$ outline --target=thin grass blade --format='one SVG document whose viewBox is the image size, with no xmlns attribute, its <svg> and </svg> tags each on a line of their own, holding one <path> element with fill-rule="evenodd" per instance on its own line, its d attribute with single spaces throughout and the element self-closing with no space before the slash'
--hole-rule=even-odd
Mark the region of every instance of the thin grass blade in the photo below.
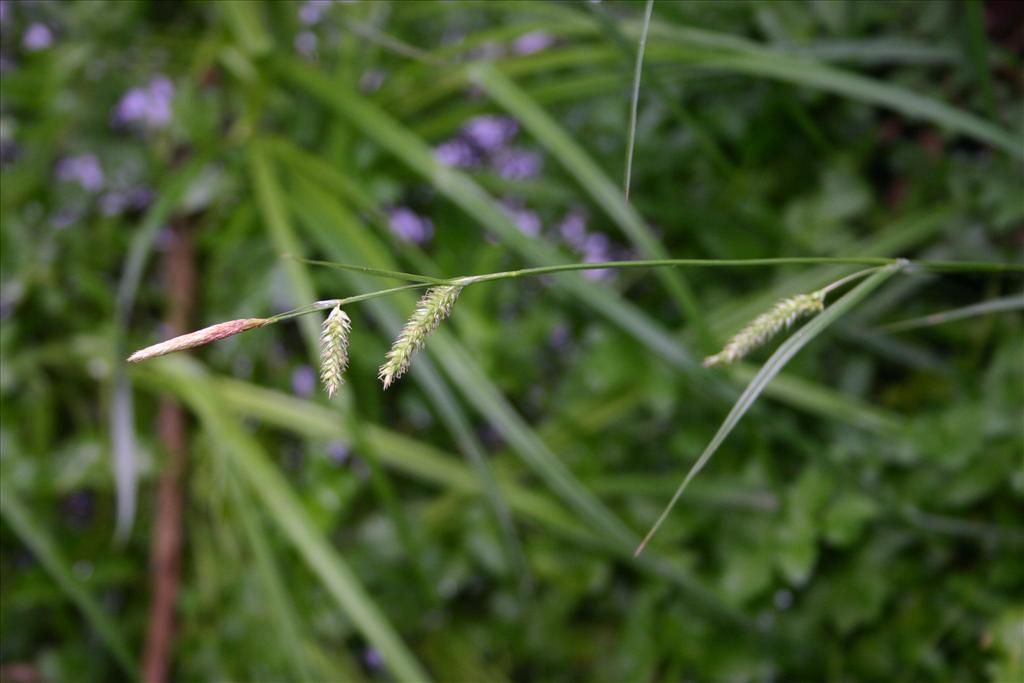
<svg viewBox="0 0 1024 683">
<path fill-rule="evenodd" d="M 879 327 L 880 332 L 902 332 L 925 327 L 938 325 L 973 317 L 1020 310 L 1024 309 L 1024 296 L 1010 296 L 982 302 L 958 308 L 892 323 Z"/>
<path fill-rule="evenodd" d="M 635 143 L 636 138 L 637 118 L 641 79 L 643 70 L 643 60 L 654 0 L 647 0 L 644 12 L 643 24 L 637 49 L 630 104 L 630 109 L 628 129 L 626 158 L 624 176 L 624 197 L 627 203 L 629 199 Z"/>
<path fill-rule="evenodd" d="M 293 545 L 341 608 L 371 645 L 379 651 L 386 665 L 397 679 L 405 681 L 426 681 L 430 678 L 394 628 L 374 602 L 348 565 L 318 530 L 287 482 L 275 468 L 257 441 L 242 429 L 239 423 L 224 411 L 221 403 L 207 389 L 200 376 L 192 376 L 196 366 L 183 363 L 168 365 L 165 358 L 153 364 L 178 369 L 162 374 L 166 385 L 181 397 L 199 417 L 214 443 L 221 445 L 234 470 L 242 475 L 251 491 L 267 509 L 272 519 L 286 539 Z"/>
<path fill-rule="evenodd" d="M 249 171 L 258 205 L 272 244 L 279 253 L 301 257 L 304 251 L 289 220 L 281 188 L 270 156 L 259 143 L 250 146 Z M 313 285 L 306 268 L 299 259 L 289 259 L 284 262 L 292 304 L 298 306 L 317 300 Z M 311 359 L 315 360 L 319 353 L 320 321 L 314 316 L 303 316 L 298 322 Z"/>
<path fill-rule="evenodd" d="M 677 489 L 666 507 L 636 550 L 635 555 L 640 554 L 665 520 L 692 479 L 700 472 L 734 428 L 772 380 L 794 355 L 874 290 L 897 272 L 897 267 L 891 266 L 880 270 L 866 279 L 783 342 L 756 374 L 734 405 L 717 432 Z"/>
</svg>

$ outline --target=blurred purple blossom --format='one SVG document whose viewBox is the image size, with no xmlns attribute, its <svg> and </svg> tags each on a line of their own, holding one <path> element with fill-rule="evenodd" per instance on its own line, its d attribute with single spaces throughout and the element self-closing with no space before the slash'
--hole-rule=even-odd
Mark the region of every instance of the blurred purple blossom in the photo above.
<svg viewBox="0 0 1024 683">
<path fill-rule="evenodd" d="M 583 249 L 583 261 L 587 263 L 594 263 L 603 262 L 611 260 L 610 246 L 610 241 L 604 234 L 598 233 L 592 233 L 585 238 Z M 584 276 L 590 279 L 595 280 L 603 279 L 611 273 L 610 269 L 596 269 L 583 271 Z"/>
<path fill-rule="evenodd" d="M 323 13 L 331 4 L 330 0 L 307 0 L 299 10 L 299 18 L 301 22 L 308 25 L 312 25 L 318 23 L 322 18 Z"/>
<path fill-rule="evenodd" d="M 363 656 L 363 660 L 369 670 L 374 671 L 378 671 L 384 667 L 384 661 L 379 651 L 371 647 L 365 649 Z"/>
<path fill-rule="evenodd" d="M 82 219 L 82 212 L 73 208 L 65 208 L 57 211 L 50 218 L 50 225 L 56 230 L 64 230 Z"/>
<path fill-rule="evenodd" d="M 53 43 L 53 35 L 51 30 L 43 23 L 35 22 L 28 27 L 23 35 L 22 42 L 23 47 L 29 51 L 39 51 L 50 47 Z"/>
<path fill-rule="evenodd" d="M 434 148 L 434 157 L 441 165 L 459 168 L 471 168 L 479 165 L 480 159 L 476 150 L 467 140 L 460 138 L 454 138 L 441 144 Z"/>
<path fill-rule="evenodd" d="M 582 251 L 584 247 L 587 235 L 586 228 L 586 220 L 584 214 L 578 210 L 573 210 L 565 216 L 559 225 L 558 230 L 562 238 L 569 246 L 578 251 Z"/>
<path fill-rule="evenodd" d="M 501 44 L 496 42 L 488 42 L 484 44 L 473 48 L 466 53 L 466 58 L 471 61 L 478 60 L 483 61 L 492 60 L 504 56 L 505 50 Z"/>
<path fill-rule="evenodd" d="M 584 254 L 588 256 L 601 257 L 599 260 L 608 260 L 611 244 L 609 238 L 605 235 L 601 233 L 592 233 L 586 237 L 583 247 Z"/>
<path fill-rule="evenodd" d="M 531 236 L 535 236 L 539 235 L 541 227 L 541 221 L 538 215 L 534 212 L 524 207 L 521 203 L 515 201 L 507 200 L 501 205 L 504 211 L 513 221 L 522 233 Z"/>
<path fill-rule="evenodd" d="M 95 154 L 88 153 L 77 156 L 64 157 L 57 163 L 56 172 L 58 180 L 66 182 L 77 182 L 86 192 L 96 192 L 103 187 L 105 177 L 99 162 Z"/>
<path fill-rule="evenodd" d="M 0 0 L 0 24 L 6 23 L 10 16 L 10 5 L 9 0 Z"/>
<path fill-rule="evenodd" d="M 317 385 L 317 374 L 311 366 L 303 365 L 293 371 L 291 380 L 293 393 L 300 397 L 307 398 L 312 395 Z"/>
<path fill-rule="evenodd" d="M 518 133 L 518 123 L 510 117 L 495 115 L 481 115 L 471 119 L 463 126 L 462 133 L 470 142 L 483 152 L 493 152 L 507 144 Z"/>
<path fill-rule="evenodd" d="M 153 192 L 148 188 L 140 186 L 126 190 L 112 190 L 103 195 L 100 201 L 100 211 L 107 216 L 113 216 L 122 214 L 127 210 L 141 210 L 150 204 L 153 198 Z"/>
<path fill-rule="evenodd" d="M 565 323 L 560 323 L 553 328 L 548 338 L 548 342 L 554 349 L 563 349 L 571 342 L 571 332 L 569 327 Z"/>
<path fill-rule="evenodd" d="M 338 465 L 342 465 L 348 458 L 351 452 L 349 447 L 346 443 L 339 441 L 332 441 L 328 443 L 326 450 L 328 456 L 332 462 Z"/>
<path fill-rule="evenodd" d="M 311 31 L 302 31 L 296 35 L 294 42 L 294 46 L 297 52 L 308 58 L 312 57 L 317 48 L 318 40 L 316 35 Z"/>
<path fill-rule="evenodd" d="M 115 110 L 114 119 L 117 124 L 140 124 L 146 128 L 157 129 L 165 128 L 170 122 L 172 117 L 172 102 L 175 90 L 173 83 L 166 76 L 157 75 L 145 87 L 133 88 L 123 95 Z"/>
<path fill-rule="evenodd" d="M 514 53 L 521 55 L 526 55 L 535 53 L 546 49 L 554 43 L 554 37 L 546 32 L 542 31 L 534 31 L 522 35 L 514 41 L 512 49 Z"/>
<path fill-rule="evenodd" d="M 434 231 L 433 222 L 428 218 L 422 217 L 407 207 L 394 207 L 388 212 L 391 231 L 400 239 L 418 244 L 425 243 L 432 238 Z"/>
<path fill-rule="evenodd" d="M 367 69 L 362 75 L 359 83 L 360 89 L 364 92 L 372 93 L 379 89 L 386 77 L 386 71 L 382 69 Z"/>
<path fill-rule="evenodd" d="M 498 152 L 493 159 L 493 165 L 498 174 L 502 177 L 509 180 L 522 180 L 534 177 L 539 174 L 543 166 L 542 157 L 538 153 L 521 148 L 507 148 Z"/>
</svg>

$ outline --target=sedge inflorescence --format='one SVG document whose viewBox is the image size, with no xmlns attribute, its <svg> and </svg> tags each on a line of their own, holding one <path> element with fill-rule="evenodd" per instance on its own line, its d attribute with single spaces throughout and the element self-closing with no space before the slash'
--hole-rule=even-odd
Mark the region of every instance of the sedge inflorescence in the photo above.
<svg viewBox="0 0 1024 683">
<path fill-rule="evenodd" d="M 797 319 L 823 311 L 825 291 L 819 290 L 810 294 L 802 294 L 781 300 L 771 309 L 756 318 L 728 341 L 722 351 L 703 360 L 704 367 L 735 362 L 767 341 L 782 329 L 791 326 Z"/>
<path fill-rule="evenodd" d="M 425 342 L 431 333 L 435 331 L 442 321 L 448 317 L 462 289 L 462 285 L 444 285 L 429 289 L 418 302 L 415 310 L 395 341 L 379 371 L 379 377 L 386 389 L 404 374 L 408 369 L 413 355 Z"/>
<path fill-rule="evenodd" d="M 156 357 L 204 345 L 257 327 L 261 327 L 272 322 L 268 319 L 262 318 L 248 318 L 223 322 L 186 334 L 178 336 L 135 352 L 126 360 L 130 363 L 136 363 Z"/>
<path fill-rule="evenodd" d="M 351 321 L 349 317 L 339 306 L 335 306 L 325 320 L 323 324 L 320 338 L 320 377 L 328 397 L 333 397 L 343 382 L 343 376 L 348 364 L 348 345 L 351 328 Z"/>
</svg>

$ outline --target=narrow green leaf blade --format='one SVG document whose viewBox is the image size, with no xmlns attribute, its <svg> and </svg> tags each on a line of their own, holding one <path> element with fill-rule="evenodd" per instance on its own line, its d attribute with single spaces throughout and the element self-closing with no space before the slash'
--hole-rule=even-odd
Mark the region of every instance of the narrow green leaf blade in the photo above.
<svg viewBox="0 0 1024 683">
<path fill-rule="evenodd" d="M 162 363 L 162 367 L 176 370 L 162 375 L 166 380 L 175 384 L 176 391 L 198 416 L 214 437 L 214 442 L 223 445 L 225 454 L 245 480 L 253 494 L 259 498 L 284 536 L 290 541 L 353 623 L 379 652 L 387 665 L 400 681 L 427 681 L 429 676 L 363 587 L 349 566 L 317 529 L 283 476 L 275 469 L 259 444 L 225 413 L 217 398 L 205 389 L 205 382 L 189 375 L 198 372 L 195 365 Z"/>
<path fill-rule="evenodd" d="M 736 402 L 717 432 L 677 489 L 666 507 L 636 550 L 638 556 L 664 521 L 690 482 L 702 469 L 767 386 L 795 354 L 884 282 L 897 272 L 897 267 L 890 266 L 877 271 L 792 335 L 773 353 L 754 377 Z"/>
<path fill-rule="evenodd" d="M 270 156 L 258 142 L 251 147 L 249 158 L 249 170 L 260 211 L 273 245 L 279 253 L 302 257 L 304 251 L 289 220 L 281 188 Z M 284 262 L 293 306 L 297 307 L 317 300 L 315 291 L 305 265 L 297 259 L 288 259 Z M 318 358 L 320 323 L 316 316 L 302 316 L 298 322 L 311 359 Z"/>
</svg>

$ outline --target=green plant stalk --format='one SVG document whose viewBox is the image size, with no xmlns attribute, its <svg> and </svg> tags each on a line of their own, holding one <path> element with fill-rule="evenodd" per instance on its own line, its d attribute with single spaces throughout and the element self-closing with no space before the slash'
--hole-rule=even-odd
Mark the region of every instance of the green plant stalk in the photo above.
<svg viewBox="0 0 1024 683">
<path fill-rule="evenodd" d="M 1024 272 L 1024 264 L 983 262 L 917 261 L 896 258 L 874 257 L 780 257 L 753 259 L 665 259 L 564 264 L 442 279 L 407 273 L 325 261 L 297 259 L 309 264 L 406 281 L 415 283 L 344 298 L 323 300 L 278 314 L 267 319 L 267 325 L 315 312 L 390 295 L 395 292 L 424 288 L 432 284 L 467 286 L 484 282 L 515 279 L 561 272 L 602 269 L 621 269 L 683 267 L 724 267 L 817 264 L 863 265 L 881 267 L 902 264 L 909 271 L 917 269 L 932 272 Z M 829 290 L 849 281 L 845 278 L 829 286 Z M 852 274 L 851 279 L 865 275 L 867 270 Z"/>
<path fill-rule="evenodd" d="M 643 61 L 654 0 L 647 0 L 644 12 L 644 19 L 638 46 L 635 65 L 632 92 L 631 96 L 626 159 L 624 175 L 624 198 L 628 203 L 630 191 L 635 144 L 640 86 L 643 69 Z"/>
<path fill-rule="evenodd" d="M 342 270 L 366 273 L 395 279 L 411 281 L 415 283 L 345 298 L 322 300 L 260 320 L 260 327 L 334 307 L 377 298 L 401 291 L 426 287 L 432 285 L 465 287 L 477 283 L 580 270 L 677 267 L 682 266 L 711 267 L 821 263 L 870 265 L 876 267 L 857 272 L 829 285 L 825 293 L 880 268 L 897 266 L 903 271 L 922 270 L 936 272 L 1024 272 L 1024 264 L 981 262 L 915 261 L 902 258 L 865 257 L 861 258 L 787 257 L 759 259 L 716 260 L 712 259 L 665 259 L 562 264 L 445 279 L 431 278 L 407 273 L 324 261 L 314 262 L 292 256 L 301 263 L 314 263 Z M 179 348 L 161 351 L 152 346 L 132 355 L 129 362 L 162 355 L 202 344 L 193 343 Z"/>
<path fill-rule="evenodd" d="M 892 323 L 878 327 L 880 331 L 888 333 L 900 332 L 942 324 L 972 317 L 1024 309 L 1024 296 L 1010 296 L 982 302 L 955 309 L 930 314 L 925 316 L 917 317 Z"/>
</svg>

